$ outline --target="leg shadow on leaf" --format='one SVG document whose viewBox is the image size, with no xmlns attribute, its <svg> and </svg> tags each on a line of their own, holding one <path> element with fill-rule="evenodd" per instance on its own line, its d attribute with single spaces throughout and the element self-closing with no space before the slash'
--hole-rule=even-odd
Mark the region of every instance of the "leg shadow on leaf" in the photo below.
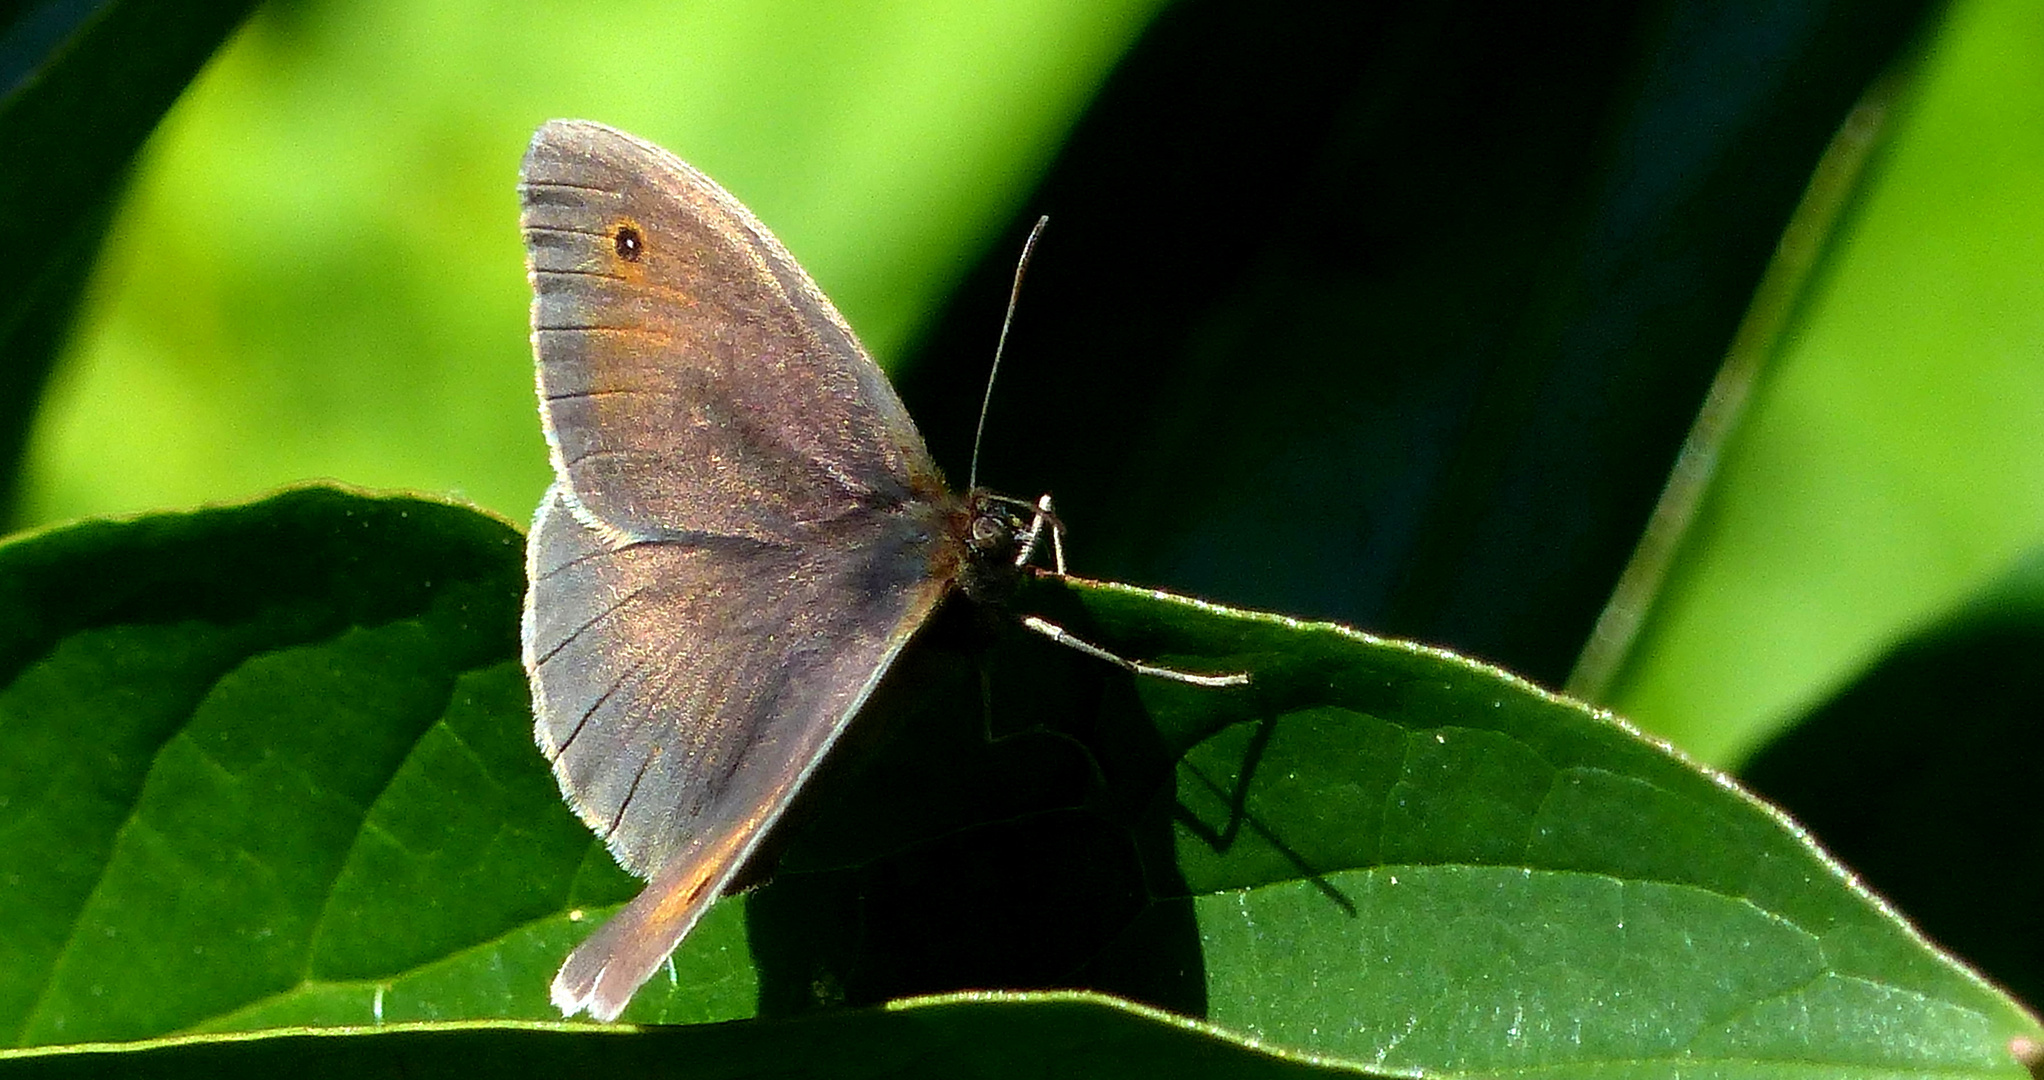
<svg viewBox="0 0 2044 1080">
<path fill-rule="evenodd" d="M 1325 878 L 1324 868 L 1315 868 L 1295 847 L 1285 842 L 1276 829 L 1253 814 L 1248 807 L 1249 790 L 1280 721 L 1267 716 L 1254 722 L 1252 732 L 1231 776 L 1219 779 L 1210 768 L 1182 759 L 1178 772 L 1225 806 L 1225 816 L 1218 827 L 1210 823 L 1183 796 L 1175 802 L 1174 822 L 1182 829 L 1204 842 L 1216 856 L 1226 856 L 1245 827 L 1291 864 L 1300 879 L 1307 881 L 1351 918 L 1359 915 L 1355 903 Z"/>
</svg>

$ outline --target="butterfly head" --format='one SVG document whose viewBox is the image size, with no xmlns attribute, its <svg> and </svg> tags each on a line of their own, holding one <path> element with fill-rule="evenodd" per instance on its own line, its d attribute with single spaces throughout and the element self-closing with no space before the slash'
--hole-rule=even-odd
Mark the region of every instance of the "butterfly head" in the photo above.
<svg viewBox="0 0 2044 1080">
<path fill-rule="evenodd" d="M 1016 580 L 1029 565 L 1048 530 L 1056 558 L 1056 573 L 1063 574 L 1062 526 L 1054 514 L 1047 494 L 1034 503 L 976 488 L 967 496 L 963 538 L 968 552 L 959 586 L 974 600 L 998 602 L 1012 592 Z"/>
</svg>

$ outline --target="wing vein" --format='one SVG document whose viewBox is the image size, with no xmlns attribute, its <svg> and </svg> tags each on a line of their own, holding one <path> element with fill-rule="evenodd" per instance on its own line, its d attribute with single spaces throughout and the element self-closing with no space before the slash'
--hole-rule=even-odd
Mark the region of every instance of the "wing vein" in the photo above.
<svg viewBox="0 0 2044 1080">
<path fill-rule="evenodd" d="M 599 709 L 632 678 L 646 667 L 647 659 L 642 656 L 608 686 L 585 710 L 566 739 L 562 740 L 549 756 L 549 762 L 555 762 L 564 756 L 594 714 Z"/>
<path fill-rule="evenodd" d="M 604 841 L 608 845 L 622 824 L 624 818 L 636 795 L 638 788 L 654 762 L 661 756 L 662 746 L 656 743 L 652 746 L 639 768 L 630 787 L 622 800 L 603 836 Z"/>
<path fill-rule="evenodd" d="M 544 397 L 548 402 L 592 399 L 616 396 L 660 396 L 666 393 L 664 390 L 640 388 L 618 388 L 614 389 L 588 390 L 545 394 Z"/>
<path fill-rule="evenodd" d="M 552 660 L 564 649 L 597 624 L 636 600 L 646 591 L 647 586 L 640 586 L 574 629 L 569 635 L 534 660 L 534 668 L 542 666 Z"/>
<path fill-rule="evenodd" d="M 604 271 L 578 268 L 567 268 L 554 267 L 540 269 L 536 272 L 542 275 L 569 275 L 601 278 L 618 281 L 626 281 L 631 280 L 623 275 Z"/>
<path fill-rule="evenodd" d="M 613 188 L 600 185 L 580 184 L 558 180 L 535 179 L 526 181 L 522 186 L 528 189 L 545 188 L 555 188 L 599 192 L 607 195 L 616 196 L 621 194 Z"/>
</svg>

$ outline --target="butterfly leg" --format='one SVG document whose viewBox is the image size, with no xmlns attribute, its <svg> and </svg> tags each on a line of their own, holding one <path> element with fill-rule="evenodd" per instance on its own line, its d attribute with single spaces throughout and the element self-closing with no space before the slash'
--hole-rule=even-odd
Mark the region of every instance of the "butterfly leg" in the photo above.
<svg viewBox="0 0 2044 1080">
<path fill-rule="evenodd" d="M 1024 616 L 1022 622 L 1024 626 L 1049 638 L 1053 641 L 1136 674 L 1168 679 L 1193 685 L 1212 687 L 1246 685 L 1249 681 L 1249 674 L 1240 672 L 1218 675 L 1201 675 L 1130 660 L 1070 634 L 1061 627 L 1035 616 Z"/>
<path fill-rule="evenodd" d="M 1063 523 L 1051 511 L 1050 495 L 1046 493 L 1039 498 L 1038 508 L 1039 514 L 1050 522 L 1055 570 L 1061 576 L 1066 575 L 1066 564 L 1063 543 Z"/>
<path fill-rule="evenodd" d="M 1033 506 L 1033 515 L 1030 526 L 1019 537 L 1014 566 L 1019 567 L 1027 565 L 1033 557 L 1041 540 L 1044 529 L 1047 524 L 1050 531 L 1056 575 L 1063 576 L 1067 573 L 1062 541 L 1063 527 L 1052 508 L 1050 495 L 1042 494 Z M 1015 505 L 1027 505 L 1018 500 Z"/>
</svg>

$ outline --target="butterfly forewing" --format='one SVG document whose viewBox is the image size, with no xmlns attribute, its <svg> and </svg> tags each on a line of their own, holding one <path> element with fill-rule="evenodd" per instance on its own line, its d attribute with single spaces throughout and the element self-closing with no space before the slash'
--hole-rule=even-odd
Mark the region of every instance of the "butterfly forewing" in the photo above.
<svg viewBox="0 0 2044 1080">
<path fill-rule="evenodd" d="M 957 499 L 947 493 L 896 396 L 835 311 L 773 237 L 722 189 L 660 149 L 597 124 L 557 121 L 540 129 L 527 156 L 521 182 L 541 408 L 557 476 L 531 532 L 524 653 L 535 696 L 536 734 L 571 804 L 628 868 L 653 883 L 569 958 L 553 988 L 556 1004 L 613 1018 L 729 881 L 848 722 L 893 657 L 957 578 L 964 556 Z"/>
<path fill-rule="evenodd" d="M 695 531 L 773 539 L 793 528 L 865 507 L 894 506 L 942 490 L 934 468 L 901 403 L 828 301 L 772 235 L 744 208 L 707 178 L 656 146 L 594 123 L 552 122 L 535 136 L 522 173 L 523 227 L 534 294 L 533 328 L 542 410 L 556 469 L 570 497 L 606 525 L 638 533 Z"/>
</svg>

